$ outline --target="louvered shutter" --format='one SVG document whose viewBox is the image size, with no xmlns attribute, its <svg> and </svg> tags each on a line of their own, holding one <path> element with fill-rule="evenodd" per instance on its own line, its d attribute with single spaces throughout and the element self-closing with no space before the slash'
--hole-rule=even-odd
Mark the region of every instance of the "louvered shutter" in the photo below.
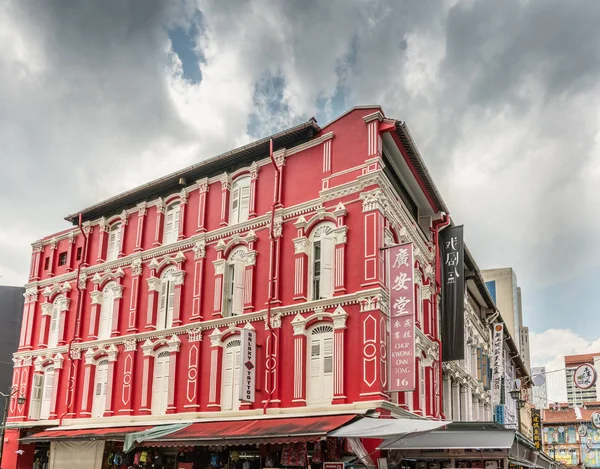
<svg viewBox="0 0 600 469">
<path fill-rule="evenodd" d="M 171 280 L 169 280 L 167 290 L 167 307 L 166 312 L 165 327 L 168 328 L 172 327 L 173 321 L 174 302 L 175 286 L 174 282 Z"/>
<path fill-rule="evenodd" d="M 48 347 L 56 347 L 58 342 L 59 329 L 60 325 L 60 309 L 57 303 L 53 307 L 49 330 Z"/>
<path fill-rule="evenodd" d="M 178 236 L 179 234 L 180 212 L 181 212 L 180 208 L 181 208 L 179 204 L 178 203 L 174 209 L 173 220 L 173 227 L 171 237 L 171 241 L 173 242 L 177 241 Z"/>
<path fill-rule="evenodd" d="M 94 397 L 92 411 L 93 417 L 98 418 L 102 417 L 104 413 L 106 405 L 106 395 L 108 372 L 108 363 L 99 363 L 96 368 L 96 373 L 94 391 Z"/>
<path fill-rule="evenodd" d="M 165 227 L 163 237 L 163 243 L 166 244 L 172 242 L 172 237 L 174 218 L 174 213 L 172 210 L 168 210 L 167 215 L 166 213 Z"/>
<path fill-rule="evenodd" d="M 322 388 L 321 369 L 321 364 L 322 360 L 321 355 L 321 341 L 319 337 L 312 337 L 310 344 L 310 351 L 311 355 L 310 360 L 310 377 L 308 393 L 309 399 L 312 403 L 319 402 L 321 399 Z"/>
<path fill-rule="evenodd" d="M 234 259 L 234 276 L 232 314 L 234 315 L 238 315 L 242 314 L 243 310 L 244 298 L 244 288 L 245 266 L 245 262 L 240 259 Z"/>
<path fill-rule="evenodd" d="M 240 207 L 239 211 L 238 222 L 243 222 L 248 220 L 249 212 L 250 190 L 249 185 L 245 185 L 240 187 Z"/>
<path fill-rule="evenodd" d="M 114 303 L 114 296 L 111 289 L 107 288 L 103 295 L 99 322 L 98 339 L 104 339 L 109 338 L 112 324 L 112 315 Z"/>
<path fill-rule="evenodd" d="M 45 420 L 49 418 L 53 391 L 54 385 L 54 369 L 46 371 L 44 375 L 44 380 L 42 400 L 41 408 L 40 413 L 40 419 Z"/>
<path fill-rule="evenodd" d="M 166 411 L 168 390 L 169 366 L 170 357 L 168 353 L 163 356 L 158 356 L 155 360 L 152 394 L 152 415 L 163 415 Z"/>
<path fill-rule="evenodd" d="M 113 260 L 117 258 L 120 245 L 121 229 L 120 225 L 113 225 L 109 233 L 109 239 L 107 253 L 107 261 Z"/>
<path fill-rule="evenodd" d="M 333 396 L 333 337 L 328 337 L 324 334 L 322 334 L 323 350 L 323 368 L 322 391 L 321 393 L 323 401 L 330 402 Z"/>
<path fill-rule="evenodd" d="M 231 348 L 229 349 L 225 349 L 223 356 L 223 368 L 222 383 L 221 406 L 221 410 L 232 410 L 233 406 L 233 395 L 235 352 L 235 348 Z"/>
<path fill-rule="evenodd" d="M 169 281 L 164 277 L 161 282 L 161 289 L 160 294 L 159 309 L 157 317 L 157 329 L 164 329 L 166 326 L 167 311 L 169 288 Z"/>
<path fill-rule="evenodd" d="M 229 224 L 234 224 L 238 223 L 239 219 L 240 188 L 236 185 L 235 185 L 232 192 L 231 197 L 231 206 Z"/>
<path fill-rule="evenodd" d="M 321 240 L 321 251 L 320 294 L 321 298 L 330 298 L 333 294 L 333 274 L 334 252 L 334 241 L 332 236 L 323 236 Z"/>
<path fill-rule="evenodd" d="M 29 411 L 29 418 L 36 420 L 40 418 L 40 414 L 42 398 L 44 375 L 37 373 L 33 375 L 33 379 L 31 395 L 31 401 Z"/>
<path fill-rule="evenodd" d="M 168 404 L 169 375 L 170 361 L 170 355 L 163 357 L 162 365 L 162 375 L 161 398 L 161 413 L 165 415 Z"/>
<path fill-rule="evenodd" d="M 239 346 L 234 348 L 234 362 L 233 377 L 232 400 L 232 410 L 239 410 L 240 401 L 239 397 L 240 393 L 241 371 L 241 346 Z"/>
</svg>

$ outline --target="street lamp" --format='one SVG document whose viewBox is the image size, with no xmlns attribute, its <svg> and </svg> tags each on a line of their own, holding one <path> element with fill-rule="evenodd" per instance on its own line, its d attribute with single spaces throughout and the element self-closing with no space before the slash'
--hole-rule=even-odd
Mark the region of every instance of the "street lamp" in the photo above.
<svg viewBox="0 0 600 469">
<path fill-rule="evenodd" d="M 509 391 L 509 394 L 514 401 L 515 399 L 517 406 L 518 428 L 519 433 L 521 430 L 521 415 L 520 410 L 525 407 L 527 401 L 521 398 L 520 380 L 515 378 L 513 389 Z"/>
<path fill-rule="evenodd" d="M 3 417 L 2 426 L 0 430 L 0 464 L 2 459 L 3 453 L 4 439 L 6 423 L 8 411 L 9 403 L 11 399 L 18 392 L 18 388 L 16 386 L 10 388 L 9 394 L 5 394 L 0 391 L 0 396 L 4 397 L 5 401 Z M 26 402 L 26 398 L 21 394 L 16 398 L 18 404 L 22 405 Z"/>
</svg>

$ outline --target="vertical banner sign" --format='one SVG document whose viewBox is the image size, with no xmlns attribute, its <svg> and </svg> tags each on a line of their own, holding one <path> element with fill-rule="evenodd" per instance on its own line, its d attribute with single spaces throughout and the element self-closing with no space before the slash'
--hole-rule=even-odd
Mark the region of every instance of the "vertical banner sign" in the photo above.
<svg viewBox="0 0 600 469">
<path fill-rule="evenodd" d="M 496 405 L 500 404 L 501 394 L 502 378 L 504 373 L 503 352 L 503 331 L 504 327 L 503 324 L 495 324 L 493 332 L 492 353 L 492 372 L 491 395 L 491 401 L 492 405 Z"/>
<path fill-rule="evenodd" d="M 239 400 L 246 402 L 255 402 L 256 362 L 256 333 L 254 330 L 242 329 L 241 336 L 241 362 L 240 371 L 241 375 L 239 391 Z"/>
<path fill-rule="evenodd" d="M 541 421 L 541 413 L 539 409 L 532 409 L 532 425 L 533 441 L 536 449 L 541 451 L 542 447 Z"/>
<path fill-rule="evenodd" d="M 410 242 L 389 249 L 390 259 L 389 277 L 390 287 L 390 313 L 391 329 L 390 340 L 391 362 L 390 391 L 395 392 L 411 391 L 415 389 L 415 348 L 414 325 L 415 308 L 414 301 L 414 261 L 413 246 Z"/>
<path fill-rule="evenodd" d="M 442 361 L 460 360 L 465 358 L 464 336 L 464 295 L 465 291 L 463 226 L 447 228 L 441 232 L 442 293 Z"/>
</svg>

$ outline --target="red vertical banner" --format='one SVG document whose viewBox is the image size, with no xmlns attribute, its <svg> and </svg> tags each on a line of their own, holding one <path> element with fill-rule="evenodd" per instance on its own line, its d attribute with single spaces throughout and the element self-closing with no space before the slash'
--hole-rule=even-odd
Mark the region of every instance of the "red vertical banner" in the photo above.
<svg viewBox="0 0 600 469">
<path fill-rule="evenodd" d="M 390 319 L 391 323 L 390 346 L 391 359 L 390 364 L 391 371 L 390 380 L 390 391 L 395 392 L 413 391 L 415 387 L 415 330 L 414 323 L 415 319 L 414 286 L 414 256 L 412 243 L 408 243 L 389 248 L 389 281 L 390 303 Z"/>
</svg>

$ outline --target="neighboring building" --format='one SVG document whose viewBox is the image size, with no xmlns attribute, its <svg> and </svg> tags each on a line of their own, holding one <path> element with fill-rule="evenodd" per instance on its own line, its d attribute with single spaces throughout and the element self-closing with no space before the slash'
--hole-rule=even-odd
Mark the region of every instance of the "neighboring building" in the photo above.
<svg viewBox="0 0 600 469">
<path fill-rule="evenodd" d="M 530 371 L 529 329 L 523 326 L 522 297 L 522 293 L 520 287 L 518 287 L 516 274 L 512 268 L 500 268 L 498 269 L 492 269 L 482 270 L 482 274 L 488 289 L 498 308 L 502 313 L 502 317 L 510 335 L 518 345 L 520 355 L 527 369 Z"/>
<path fill-rule="evenodd" d="M 443 367 L 444 371 L 444 415 L 447 419 L 457 422 L 467 422 L 476 421 L 489 422 L 493 420 L 490 397 L 491 359 L 491 329 L 488 319 L 496 309 L 493 301 L 484 283 L 479 269 L 469 251 L 465 249 L 466 286 L 465 311 L 465 333 L 464 338 L 465 356 L 464 360 L 446 362 Z"/>
<path fill-rule="evenodd" d="M 84 440 L 101 453 L 108 439 L 113 452 L 125 434 L 167 423 L 195 423 L 183 431 L 155 441 L 160 447 L 196 447 L 207 424 L 216 421 L 224 439 L 236 437 L 245 446 L 265 442 L 240 431 L 227 434 L 223 420 L 242 428 L 254 420 L 257 425 L 276 425 L 283 416 L 294 416 L 293 424 L 272 435 L 272 442 L 306 441 L 300 417 L 310 415 L 309 442 L 356 415 L 374 410 L 383 415 L 416 415 L 438 420 L 443 413 L 434 233 L 446 209 L 404 123 L 385 117 L 379 107 L 357 107 L 322 128 L 313 120 L 271 136 L 274 146 L 273 163 L 269 156 L 269 139 L 260 140 L 111 198 L 67 217 L 75 225 L 80 215 L 84 224 L 35 242 L 14 377 L 28 401 L 10 410 L 8 436 L 10 460 L 2 461 L 2 468 L 27 467 L 33 448 L 26 446 L 23 455 L 14 455 L 25 444 L 52 441 L 57 452 L 62 438 L 73 437 L 70 456 L 83 457 Z M 384 246 L 412 241 L 416 249 L 415 391 L 388 395 L 388 345 L 389 306 Z M 240 336 L 245 330 L 255 335 L 259 347 L 255 363 L 245 359 Z M 476 324 L 484 314 L 476 309 L 491 306 L 478 298 L 467 311 Z M 242 370 L 257 379 L 255 388 L 241 382 Z M 240 401 L 240 388 L 256 395 L 248 402 Z M 40 429 L 62 425 L 63 429 L 38 435 Z"/>
<path fill-rule="evenodd" d="M 581 415 L 577 415 L 576 410 L 565 403 L 543 411 L 542 418 L 544 450 L 559 462 L 571 468 L 600 468 L 600 429 L 595 428 L 591 422 L 593 412 L 600 412 L 600 402 L 586 403 L 586 407 L 577 409 Z"/>
<path fill-rule="evenodd" d="M 532 396 L 533 404 L 536 409 L 544 409 L 548 408 L 548 403 L 547 382 L 546 371 L 545 367 L 535 367 L 531 369 L 532 380 L 535 375 L 542 375 L 544 378 L 544 382 L 542 385 L 532 386 Z"/>
<path fill-rule="evenodd" d="M 596 372 L 600 374 L 600 353 L 594 353 L 590 354 L 585 354 L 565 356 L 566 382 L 568 403 L 572 405 L 576 404 L 580 406 L 588 402 L 600 401 L 600 389 L 597 383 L 593 385 L 588 389 L 580 389 L 575 386 L 573 378 L 577 367 L 584 364 L 590 364 L 594 366 Z"/>
<path fill-rule="evenodd" d="M 0 286 L 0 371 L 0 392 L 7 394 L 12 393 L 12 382 L 13 354 L 17 349 L 19 338 L 24 301 L 24 294 L 25 290 L 23 287 L 5 286 Z M 0 409 L 4 409 L 5 398 L 0 395 Z"/>
</svg>

